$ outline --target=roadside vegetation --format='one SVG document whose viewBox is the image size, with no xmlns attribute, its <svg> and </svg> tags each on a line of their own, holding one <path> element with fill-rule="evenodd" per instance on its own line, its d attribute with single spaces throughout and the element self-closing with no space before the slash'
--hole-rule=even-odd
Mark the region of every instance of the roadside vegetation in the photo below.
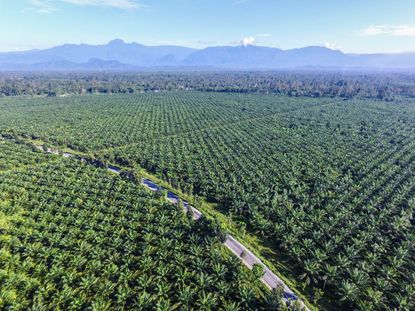
<svg viewBox="0 0 415 311">
<path fill-rule="evenodd" d="M 215 225 L 206 219 L 196 222 L 184 214 L 180 208 L 167 203 L 138 185 L 109 173 L 104 169 L 85 164 L 75 159 L 62 159 L 57 156 L 42 154 L 14 142 L 2 141 L 0 152 L 15 152 L 26 164 L 13 169 L 9 167 L 0 171 L 0 310 L 87 310 L 151 310 L 198 309 L 251 310 L 264 309 L 271 305 L 276 310 L 280 304 L 280 293 L 268 293 L 259 281 L 258 276 L 250 272 L 223 248 Z"/>
</svg>

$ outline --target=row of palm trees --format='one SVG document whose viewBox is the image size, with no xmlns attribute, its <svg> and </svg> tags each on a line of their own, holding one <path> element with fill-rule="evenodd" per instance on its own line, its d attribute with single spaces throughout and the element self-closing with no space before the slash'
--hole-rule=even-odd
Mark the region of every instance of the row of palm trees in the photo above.
<svg viewBox="0 0 415 311">
<path fill-rule="evenodd" d="M 59 159 L 38 164 L 31 157 L 32 150 L 27 147 L 27 153 L 17 153 L 25 163 L 32 163 L 23 170 L 0 170 L 0 211 L 8 222 L 0 228 L 0 308 L 18 310 L 36 309 L 43 310 L 83 310 L 87 309 L 98 310 L 211 310 L 215 309 L 232 310 L 258 310 L 271 308 L 277 310 L 284 307 L 281 303 L 282 292 L 268 293 L 255 275 L 241 265 L 238 260 L 225 251 L 216 232 L 217 226 L 206 220 L 195 223 L 190 216 L 184 216 L 180 208 L 167 203 L 127 180 L 108 174 L 105 170 L 82 164 L 75 160 Z M 10 149 L 22 150 L 17 147 L 10 144 Z M 45 160 L 54 158 L 43 154 Z"/>
<path fill-rule="evenodd" d="M 100 161 L 144 167 L 183 191 L 221 202 L 228 216 L 242 219 L 247 227 L 270 239 L 279 250 L 290 257 L 306 287 L 314 289 L 317 297 L 322 289 L 335 297 L 335 303 L 345 308 L 380 309 L 413 308 L 413 271 L 414 244 L 412 214 L 413 216 L 414 105 L 408 101 L 389 103 L 370 101 L 341 101 L 329 99 L 298 99 L 274 96 L 236 95 L 209 93 L 169 93 L 140 96 L 90 97 L 68 99 L 28 100 L 14 104 L 9 102 L 0 120 L 5 128 L 13 128 L 18 136 L 39 137 L 56 145 L 66 145 L 77 149 L 96 153 Z M 404 256 L 393 258 L 399 249 Z"/>
<path fill-rule="evenodd" d="M 227 208 L 230 216 L 243 216 L 246 222 L 264 237 L 270 237 L 276 245 L 293 259 L 293 264 L 303 271 L 299 276 L 307 286 L 322 289 L 335 295 L 344 307 L 367 309 L 414 308 L 414 242 L 412 216 L 414 212 L 413 195 L 415 187 L 414 121 L 412 116 L 389 104 L 368 102 L 346 102 L 313 106 L 288 113 L 271 114 L 265 117 L 248 119 L 192 133 L 165 137 L 111 150 L 103 154 L 107 161 L 120 159 L 143 166 L 183 191 L 204 196 L 224 204 Z M 396 256 L 399 249 L 405 256 Z"/>
</svg>

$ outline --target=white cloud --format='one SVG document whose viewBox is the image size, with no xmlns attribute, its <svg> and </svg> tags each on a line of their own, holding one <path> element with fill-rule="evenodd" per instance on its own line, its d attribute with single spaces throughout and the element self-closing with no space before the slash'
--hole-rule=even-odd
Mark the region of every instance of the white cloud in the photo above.
<svg viewBox="0 0 415 311">
<path fill-rule="evenodd" d="M 61 0 L 61 1 L 72 4 L 86 6 L 92 6 L 111 7 L 121 9 L 136 9 L 145 8 L 148 6 L 138 3 L 137 1 L 133 0 Z"/>
<path fill-rule="evenodd" d="M 255 42 L 255 38 L 251 36 L 250 37 L 246 37 L 242 39 L 241 43 L 246 47 L 246 46 L 251 45 Z"/>
<path fill-rule="evenodd" d="M 52 12 L 57 10 L 56 9 L 56 8 L 49 3 L 48 1 L 40 0 L 29 0 L 30 5 L 31 3 L 32 9 L 30 10 L 33 10 L 39 13 L 47 14 Z"/>
<path fill-rule="evenodd" d="M 340 50 L 341 48 L 341 47 L 335 44 L 329 42 L 325 42 L 324 45 L 326 48 L 334 50 Z"/>
<path fill-rule="evenodd" d="M 81 6 L 91 6 L 113 8 L 121 9 L 125 10 L 142 9 L 148 8 L 148 6 L 140 3 L 135 0 L 58 0 L 58 1 Z M 33 9 L 40 13 L 49 13 L 57 10 L 56 6 L 52 5 L 52 0 L 29 0 L 29 2 L 32 6 Z M 57 1 L 54 1 L 56 5 Z"/>
<path fill-rule="evenodd" d="M 372 25 L 361 31 L 361 34 L 365 36 L 385 35 L 396 36 L 415 36 L 415 26 L 413 25 Z"/>
</svg>

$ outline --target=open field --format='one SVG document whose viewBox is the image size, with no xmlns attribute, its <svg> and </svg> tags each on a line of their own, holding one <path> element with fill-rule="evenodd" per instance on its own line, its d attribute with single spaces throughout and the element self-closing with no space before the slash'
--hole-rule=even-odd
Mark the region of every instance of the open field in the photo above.
<svg viewBox="0 0 415 311">
<path fill-rule="evenodd" d="M 61 98 L 0 98 L 0 131 L 3 135 L 41 141 L 51 146 L 69 148 L 91 155 L 101 162 L 139 169 L 143 168 L 182 192 L 194 197 L 200 196 L 215 204 L 218 211 L 249 233 L 258 235 L 286 258 L 294 271 L 294 284 L 324 309 L 327 303 L 344 308 L 373 309 L 414 309 L 415 293 L 414 233 L 415 187 L 415 104 L 411 101 L 391 102 L 360 100 L 293 98 L 283 96 L 185 92 L 127 95 L 76 96 Z M 52 166 L 61 164 L 44 164 L 41 156 L 28 155 L 20 161 L 10 160 L 0 164 L 1 175 L 18 174 L 12 170 L 24 169 L 26 163 L 37 163 L 35 174 L 55 175 Z M 12 159 L 11 152 L 4 143 L 0 148 L 4 159 Z M 97 180 L 108 178 L 92 172 Z M 132 198 L 119 198 L 125 204 Z M 114 220 L 121 228 L 127 224 Z M 22 152 L 18 146 L 16 150 L 18 158 Z M 67 183 L 58 188 L 66 189 Z"/>
</svg>

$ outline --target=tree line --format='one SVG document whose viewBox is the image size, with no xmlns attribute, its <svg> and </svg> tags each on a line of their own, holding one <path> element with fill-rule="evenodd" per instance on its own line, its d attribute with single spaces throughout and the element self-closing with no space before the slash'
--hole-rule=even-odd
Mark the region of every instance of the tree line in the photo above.
<svg viewBox="0 0 415 311">
<path fill-rule="evenodd" d="M 274 93 L 292 96 L 356 98 L 371 98 L 385 100 L 392 100 L 402 97 L 415 97 L 415 75 L 410 72 L 346 72 L 324 71 L 279 71 L 275 72 L 153 72 L 131 73 L 98 72 L 42 73 L 0 73 L 0 96 L 16 96 L 20 95 L 41 96 L 59 96 L 71 94 L 85 94 L 96 93 L 107 94 L 189 90 L 204 91 L 246 93 Z"/>
</svg>

